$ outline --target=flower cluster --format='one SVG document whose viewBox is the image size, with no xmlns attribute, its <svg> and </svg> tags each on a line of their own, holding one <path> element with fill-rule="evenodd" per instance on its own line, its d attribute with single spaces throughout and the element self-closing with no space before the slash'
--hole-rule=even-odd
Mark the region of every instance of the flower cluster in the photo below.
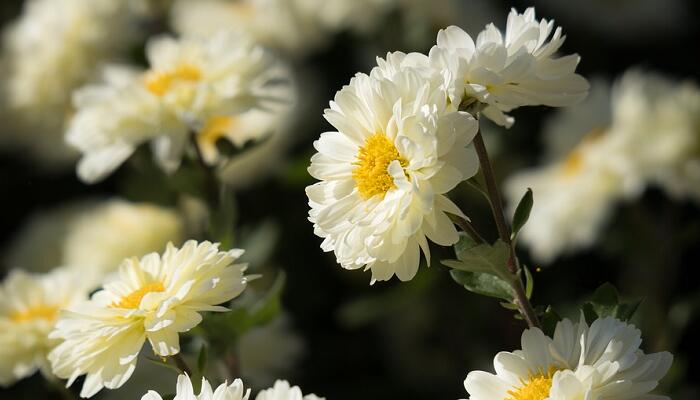
<svg viewBox="0 0 700 400">
<path fill-rule="evenodd" d="M 640 350 L 641 332 L 633 326 L 612 318 L 598 319 L 589 326 L 582 319 L 577 325 L 566 319 L 558 323 L 552 339 L 537 328 L 526 330 L 522 336 L 522 349 L 514 352 L 500 352 L 494 359 L 495 374 L 482 371 L 470 372 L 464 383 L 471 400 L 545 400 L 612 399 L 619 400 L 647 398 L 669 399 L 666 397 L 649 395 L 671 366 L 673 356 L 667 352 L 647 354 Z"/>
<path fill-rule="evenodd" d="M 69 379 L 69 386 L 81 375 L 87 375 L 80 396 L 90 397 L 105 387 L 112 389 L 122 386 L 130 377 L 136 366 L 137 357 L 145 341 L 149 341 L 155 354 L 165 357 L 180 353 L 179 333 L 188 331 L 200 323 L 203 311 L 228 311 L 220 305 L 239 295 L 246 287 L 249 277 L 244 276 L 245 265 L 232 263 L 242 254 L 243 250 L 219 251 L 217 245 L 207 242 L 187 241 L 180 250 L 170 244 L 162 256 L 152 253 L 140 259 L 126 259 L 119 269 L 119 279 L 106 284 L 87 301 L 73 305 L 63 312 L 50 337 L 62 341 L 48 356 L 54 373 L 61 378 Z"/>
<path fill-rule="evenodd" d="M 237 115 L 269 103 L 290 101 L 285 91 L 280 92 L 279 83 L 286 79 L 288 73 L 270 54 L 244 36 L 228 31 L 221 31 L 217 35 L 203 39 L 161 37 L 150 41 L 146 47 L 150 67 L 149 71 L 136 71 L 124 68 L 112 68 L 105 72 L 106 83 L 84 87 L 75 94 L 76 114 L 72 120 L 66 136 L 67 142 L 84 154 L 78 165 L 78 174 L 85 182 L 94 182 L 102 179 L 118 167 L 143 143 L 150 143 L 157 163 L 167 172 L 173 172 L 179 165 L 190 140 L 207 149 L 207 160 L 217 159 L 212 145 L 220 138 L 226 138 L 231 125 Z"/>
<path fill-rule="evenodd" d="M 582 106 L 563 111 L 550 122 L 545 134 L 551 144 L 547 163 L 541 167 L 517 173 L 506 182 L 506 194 L 513 206 L 528 186 L 535 191 L 536 201 L 528 224 L 521 233 L 521 241 L 531 248 L 534 256 L 541 262 L 549 262 L 559 255 L 590 246 L 598 236 L 599 231 L 617 202 L 637 198 L 647 185 L 659 186 L 673 197 L 700 199 L 700 169 L 700 137 L 697 133 L 700 128 L 700 89 L 691 82 L 678 83 L 658 75 L 632 70 L 624 75 L 610 90 L 604 81 L 594 83 L 592 95 Z"/>
<path fill-rule="evenodd" d="M 520 106 L 544 104 L 552 106 L 568 105 L 583 98 L 589 89 L 586 80 L 574 73 L 579 56 L 552 57 L 563 41 L 559 27 L 551 37 L 552 21 L 535 21 L 533 8 L 520 15 L 514 9 L 509 16 L 505 37 L 491 24 L 480 34 L 475 44 L 467 34 L 455 26 L 439 32 L 437 43 L 428 56 L 417 53 L 390 53 L 368 74 L 358 74 L 336 96 L 324 116 L 338 131 L 323 133 L 314 145 L 318 153 L 312 157 L 309 173 L 321 181 L 307 188 L 310 207 L 309 219 L 314 223 L 315 233 L 325 239 L 321 249 L 334 252 L 338 262 L 346 269 L 364 268 L 372 272 L 372 281 L 387 280 L 395 275 L 403 281 L 413 279 L 418 269 L 422 251 L 429 265 L 430 252 L 427 239 L 445 247 L 457 243 L 458 236 L 448 214 L 467 218 L 445 195 L 461 182 L 474 176 L 478 169 L 477 155 L 468 147 L 478 130 L 476 110 L 500 123 L 509 124 L 513 121 L 502 113 Z"/>
<path fill-rule="evenodd" d="M 71 104 L 71 92 L 93 78 L 95 71 L 103 62 L 122 60 L 128 47 L 141 35 L 138 26 L 141 12 L 133 0 L 32 0 L 26 2 L 23 14 L 6 32 L 3 38 L 2 70 L 3 76 L 0 88 L 7 112 L 12 114 L 17 124 L 10 129 L 11 140 L 30 151 L 39 161 L 60 162 L 73 161 L 76 153 L 63 143 L 64 124 L 73 111 Z"/>
<path fill-rule="evenodd" d="M 61 309 L 73 306 L 87 298 L 89 288 L 76 272 L 61 268 L 46 274 L 31 274 L 18 270 L 13 270 L 0 287 L 0 385 L 5 386 L 13 383 L 17 380 L 30 376 L 40 369 L 47 377 L 52 375 L 46 355 L 60 342 L 49 338 L 49 334 L 54 328 Z"/>
</svg>

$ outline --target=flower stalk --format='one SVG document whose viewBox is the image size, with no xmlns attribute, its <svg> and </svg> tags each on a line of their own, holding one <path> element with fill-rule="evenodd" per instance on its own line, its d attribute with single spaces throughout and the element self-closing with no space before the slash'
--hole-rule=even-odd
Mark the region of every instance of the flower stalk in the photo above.
<svg viewBox="0 0 700 400">
<path fill-rule="evenodd" d="M 514 279 L 509 280 L 514 293 L 516 303 L 522 315 L 529 327 L 540 327 L 540 323 L 536 313 L 527 296 L 519 272 L 519 264 L 511 238 L 511 234 L 510 229 L 505 219 L 503 208 L 502 198 L 499 191 L 494 172 L 482 135 L 480 128 L 477 132 L 473 142 L 479 160 L 481 171 L 483 175 L 490 206 L 498 232 L 500 239 L 508 245 L 510 253 L 508 259 L 507 267 L 509 271 L 514 277 Z"/>
</svg>

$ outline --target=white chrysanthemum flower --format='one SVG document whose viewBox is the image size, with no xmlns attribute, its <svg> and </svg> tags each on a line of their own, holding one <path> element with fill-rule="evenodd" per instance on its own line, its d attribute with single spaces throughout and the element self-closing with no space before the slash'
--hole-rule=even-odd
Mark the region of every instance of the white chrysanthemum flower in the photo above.
<svg viewBox="0 0 700 400">
<path fill-rule="evenodd" d="M 49 338 L 49 334 L 53 329 L 58 318 L 59 310 L 73 305 L 87 298 L 88 286 L 82 285 L 80 275 L 62 268 L 47 274 L 31 274 L 18 270 L 12 271 L 0 287 L 0 385 L 4 386 L 9 385 L 20 379 L 30 376 L 40 369 L 46 374 L 50 375 L 47 358 L 48 352 L 59 342 Z"/>
<path fill-rule="evenodd" d="M 168 242 L 181 243 L 185 232 L 185 221 L 175 210 L 146 203 L 134 203 L 116 199 L 100 201 L 83 201 L 67 204 L 51 210 L 39 213 L 31 218 L 15 237 L 7 250 L 6 264 L 34 271 L 47 271 L 58 265 L 64 265 L 81 272 L 84 280 L 89 275 L 99 280 L 103 275 L 115 272 L 123 260 L 130 257 L 140 257 L 148 253 L 162 251 Z M 37 252 L 35 248 L 42 248 L 42 252 Z"/>
<path fill-rule="evenodd" d="M 115 0 L 33 0 L 26 2 L 22 16 L 4 34 L 4 56 L 6 64 L 0 89 L 4 98 L 10 124 L 2 136 L 9 135 L 7 139 L 28 150 L 40 160 L 50 162 L 73 161 L 77 154 L 62 142 L 65 122 L 72 112 L 70 101 L 72 91 L 93 77 L 98 66 L 105 61 L 119 59 L 138 35 L 138 16 L 131 1 Z"/>
<path fill-rule="evenodd" d="M 520 234 L 521 241 L 532 249 L 533 256 L 541 262 L 549 262 L 559 255 L 588 247 L 595 241 L 610 212 L 618 201 L 637 197 L 647 185 L 654 184 L 660 186 L 673 196 L 700 199 L 700 137 L 697 133 L 700 126 L 700 89 L 691 82 L 677 83 L 653 74 L 632 71 L 625 74 L 612 88 L 604 81 L 596 80 L 590 97 L 579 106 L 560 111 L 546 123 L 544 134 L 548 149 L 543 166 L 517 173 L 505 183 L 505 192 L 513 209 L 528 186 L 533 189 L 535 201 L 529 221 Z"/>
<path fill-rule="evenodd" d="M 239 379 L 234 380 L 230 385 L 226 383 L 222 384 L 213 391 L 210 383 L 203 377 L 199 396 L 195 395 L 193 387 L 189 377 L 186 375 L 179 375 L 177 382 L 175 399 L 180 400 L 248 400 L 250 393 L 250 389 L 245 389 L 241 380 Z M 163 400 L 161 395 L 154 391 L 150 391 L 142 397 L 141 400 Z"/>
<path fill-rule="evenodd" d="M 581 58 L 576 54 L 553 58 L 565 40 L 560 27 L 554 28 L 554 21 L 536 20 L 534 8 L 528 8 L 523 15 L 514 10 L 509 14 L 505 34 L 501 33 L 493 24 L 488 24 L 475 41 L 460 28 L 453 26 L 439 32 L 436 45 L 430 51 L 431 61 L 435 67 L 444 70 L 451 101 L 457 103 L 477 101 L 486 105 L 482 113 L 500 125 L 511 126 L 514 119 L 504 113 L 523 106 L 545 105 L 554 107 L 571 105 L 583 99 L 588 91 L 588 81 L 574 72 Z"/>
<path fill-rule="evenodd" d="M 505 182 L 504 192 L 512 212 L 520 199 L 528 188 L 532 189 L 535 200 L 527 223 L 520 232 L 518 240 L 529 247 L 533 257 L 540 262 L 548 263 L 554 260 L 557 256 L 586 248 L 595 242 L 603 225 L 616 202 L 635 193 L 637 186 L 625 187 L 623 168 L 627 166 L 619 153 L 619 149 L 609 143 L 604 136 L 598 136 L 595 132 L 584 140 L 564 158 L 546 166 L 516 173 Z M 615 161 L 619 161 L 620 167 L 616 168 Z"/>
<path fill-rule="evenodd" d="M 140 259 L 126 259 L 120 268 L 120 279 L 107 284 L 87 301 L 74 306 L 63 312 L 50 337 L 63 340 L 49 355 L 53 372 L 59 377 L 69 379 L 69 386 L 81 375 L 87 375 L 80 394 L 89 398 L 104 387 L 115 389 L 123 385 L 133 372 L 139 352 L 147 338 L 156 355 L 165 357 L 179 353 L 179 333 L 188 331 L 201 322 L 201 311 L 227 311 L 221 305 L 239 295 L 247 285 L 248 278 L 243 275 L 246 265 L 233 264 L 243 250 L 219 251 L 216 243 L 187 241 L 180 250 L 170 244 L 162 256 L 152 253 Z"/>
<path fill-rule="evenodd" d="M 325 239 L 321 247 L 325 251 L 334 251 L 337 261 L 346 269 L 364 268 L 372 273 L 371 281 L 388 280 L 394 275 L 404 281 L 412 279 L 418 270 L 421 248 L 427 260 L 430 256 L 427 238 L 440 245 L 448 246 L 458 242 L 457 231 L 446 213 L 464 215 L 445 195 L 460 182 L 474 175 L 479 167 L 476 155 L 467 147 L 477 130 L 477 123 L 473 117 L 450 107 L 444 91 L 440 89 L 439 76 L 426 66 L 427 60 L 424 55 L 395 53 L 388 55 L 369 75 L 359 74 L 337 94 L 324 116 L 339 131 L 323 133 L 314 145 L 318 152 L 312 158 L 309 174 L 322 181 L 306 188 L 310 207 L 309 219 L 314 223 L 315 233 Z"/>
<path fill-rule="evenodd" d="M 173 210 L 145 203 L 132 203 L 121 200 L 111 200 L 102 203 L 75 216 L 68 226 L 66 235 L 63 239 L 63 264 L 86 272 L 93 270 L 98 278 L 116 271 L 123 260 L 130 257 L 139 257 L 150 253 L 164 250 L 168 242 L 180 243 L 184 235 L 184 223 L 181 217 Z"/>
<path fill-rule="evenodd" d="M 324 398 L 319 397 L 314 394 L 304 395 L 298 386 L 290 386 L 289 382 L 283 380 L 279 380 L 275 382 L 274 386 L 268 389 L 260 391 L 256 397 L 256 400 L 324 400 Z"/>
<path fill-rule="evenodd" d="M 700 89 L 696 83 L 688 81 L 676 82 L 660 75 L 632 70 L 626 73 L 614 86 L 611 105 L 613 117 L 610 129 L 611 140 L 618 142 L 624 155 L 646 181 L 660 186 L 673 196 L 681 198 L 689 197 L 700 203 L 700 133 Z"/>
<path fill-rule="evenodd" d="M 583 319 L 577 325 L 566 319 L 558 323 L 553 338 L 546 337 L 539 328 L 527 329 L 522 336 L 522 349 L 514 352 L 500 352 L 494 359 L 495 374 L 482 371 L 469 372 L 464 384 L 472 400 L 579 400 L 583 399 L 628 400 L 644 398 L 668 399 L 666 397 L 649 395 L 669 369 L 673 356 L 667 352 L 645 354 L 639 348 L 641 342 L 640 331 L 633 326 L 609 317 L 596 320 L 589 328 Z"/>
<path fill-rule="evenodd" d="M 269 47 L 281 50 L 294 55 L 300 55 L 324 45 L 332 34 L 345 29 L 364 32 L 376 27 L 396 0 L 195 0 L 179 0 L 174 3 L 172 11 L 172 24 L 177 32 L 187 35 L 209 36 L 222 29 L 237 29 L 250 36 L 256 41 Z"/>
<path fill-rule="evenodd" d="M 77 92 L 75 99 L 77 111 L 66 137 L 67 141 L 83 153 L 77 172 L 84 181 L 94 182 L 103 178 L 127 159 L 140 144 L 150 142 L 157 162 L 165 170 L 170 172 L 176 169 L 179 165 L 190 135 L 203 129 L 212 117 L 237 115 L 271 101 L 290 100 L 273 98 L 279 93 L 276 83 L 286 77 L 286 71 L 267 52 L 244 37 L 230 32 L 222 32 L 206 39 L 176 39 L 165 37 L 151 40 L 146 48 L 151 70 L 142 74 L 131 71 L 111 70 L 106 75 L 106 84 L 85 87 Z"/>
</svg>

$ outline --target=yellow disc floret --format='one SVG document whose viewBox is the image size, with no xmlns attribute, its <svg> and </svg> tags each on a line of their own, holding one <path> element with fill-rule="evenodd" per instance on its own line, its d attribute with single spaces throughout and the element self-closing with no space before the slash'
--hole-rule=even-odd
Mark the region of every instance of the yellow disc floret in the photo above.
<svg viewBox="0 0 700 400">
<path fill-rule="evenodd" d="M 511 396 L 504 400 L 543 400 L 548 399 L 551 388 L 553 375 L 555 371 L 553 371 L 547 374 L 539 374 L 531 376 L 528 380 L 521 380 L 522 386 L 516 389 L 508 391 L 508 396 Z"/>
<path fill-rule="evenodd" d="M 202 76 L 201 70 L 196 66 L 189 64 L 181 64 L 173 69 L 165 71 L 151 71 L 146 74 L 144 84 L 149 91 L 155 95 L 160 97 L 165 95 L 170 89 L 174 85 L 178 83 L 190 83 L 199 81 Z"/>
<path fill-rule="evenodd" d="M 394 161 L 398 160 L 403 169 L 409 164 L 400 154 L 394 145 L 386 135 L 382 133 L 377 133 L 367 138 L 363 147 L 361 147 L 357 156 L 357 160 L 353 163 L 357 167 L 352 170 L 352 175 L 360 194 L 365 200 L 377 195 L 385 196 L 386 192 L 395 187 L 393 180 L 388 171 L 389 164 Z"/>
<path fill-rule="evenodd" d="M 154 282 L 146 285 L 140 288 L 121 298 L 120 301 L 112 303 L 111 307 L 117 308 L 134 309 L 138 308 L 140 304 L 143 297 L 147 294 L 153 292 L 163 292 L 165 289 L 162 283 L 158 282 Z"/>
<path fill-rule="evenodd" d="M 49 306 L 42 305 L 16 312 L 10 314 L 9 319 L 14 322 L 20 323 L 23 322 L 32 321 L 38 319 L 42 319 L 50 321 L 54 320 L 58 314 L 58 307 L 54 306 Z"/>
<path fill-rule="evenodd" d="M 225 136 L 233 124 L 234 120 L 233 116 L 216 116 L 208 119 L 199 134 L 199 141 L 208 144 L 215 144 L 217 140 Z"/>
</svg>

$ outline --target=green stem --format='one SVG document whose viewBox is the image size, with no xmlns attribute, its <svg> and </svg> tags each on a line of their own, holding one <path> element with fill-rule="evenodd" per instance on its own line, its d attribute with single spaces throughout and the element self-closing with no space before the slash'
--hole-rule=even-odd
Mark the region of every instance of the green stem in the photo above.
<svg viewBox="0 0 700 400">
<path fill-rule="evenodd" d="M 177 353 L 171 357 L 174 361 L 178 369 L 182 373 L 184 373 L 191 377 L 193 376 L 192 371 L 180 353 Z"/>
<path fill-rule="evenodd" d="M 205 174 L 205 195 L 209 204 L 218 209 L 220 195 L 219 190 L 219 181 L 215 169 L 206 162 L 198 142 L 196 133 L 192 132 L 190 135 L 190 141 L 195 152 L 197 162 Z"/>
<path fill-rule="evenodd" d="M 474 240 L 477 244 L 481 244 L 486 242 L 484 238 L 480 236 L 480 235 L 472 225 L 469 221 L 460 216 L 453 214 L 447 213 L 448 217 L 458 226 Z"/>
<path fill-rule="evenodd" d="M 540 323 L 535 311 L 526 295 L 519 273 L 518 261 L 511 238 L 510 228 L 506 222 L 503 208 L 503 204 L 496 180 L 495 175 L 480 129 L 474 139 L 474 145 L 479 161 L 485 184 L 490 206 L 498 232 L 500 239 L 508 245 L 510 253 L 507 265 L 508 270 L 515 277 L 510 282 L 514 292 L 515 302 L 518 306 L 519 310 L 529 327 L 540 327 Z"/>
</svg>

